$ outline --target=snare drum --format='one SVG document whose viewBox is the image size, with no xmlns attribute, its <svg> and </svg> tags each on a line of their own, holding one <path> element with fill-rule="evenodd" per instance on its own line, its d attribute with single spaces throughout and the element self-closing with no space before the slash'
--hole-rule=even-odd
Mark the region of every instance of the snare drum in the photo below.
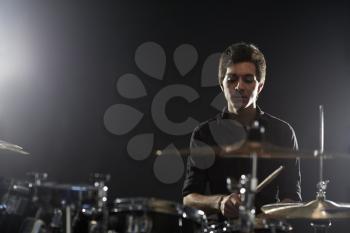
<svg viewBox="0 0 350 233">
<path fill-rule="evenodd" d="M 134 232 L 143 233 L 165 233 L 163 232 L 172 233 L 200 233 L 205 230 L 206 220 L 204 212 L 190 207 L 184 206 L 174 202 L 151 198 L 152 199 L 142 198 L 127 198 L 123 199 L 116 199 L 110 212 L 109 217 L 109 232 L 118 232 L 130 233 Z"/>
</svg>

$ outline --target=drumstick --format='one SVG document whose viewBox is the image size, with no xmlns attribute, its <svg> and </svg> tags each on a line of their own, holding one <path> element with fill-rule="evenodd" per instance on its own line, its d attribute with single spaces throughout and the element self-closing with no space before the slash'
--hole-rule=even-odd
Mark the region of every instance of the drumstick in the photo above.
<svg viewBox="0 0 350 233">
<path fill-rule="evenodd" d="M 277 169 L 267 177 L 258 185 L 256 189 L 256 193 L 260 192 L 263 188 L 267 185 L 278 176 L 283 169 L 285 167 L 281 166 Z"/>
</svg>

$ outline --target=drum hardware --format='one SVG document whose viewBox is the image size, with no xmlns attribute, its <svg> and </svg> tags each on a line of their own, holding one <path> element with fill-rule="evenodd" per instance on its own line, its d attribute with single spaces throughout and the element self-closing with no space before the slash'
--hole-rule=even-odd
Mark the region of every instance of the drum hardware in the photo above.
<svg viewBox="0 0 350 233">
<path fill-rule="evenodd" d="M 21 216 L 27 214 L 28 208 L 31 201 L 30 197 L 31 191 L 28 185 L 28 182 L 15 180 L 11 180 L 7 191 L 2 198 L 2 203 L 5 209 L 6 214 L 10 214 L 19 215 Z"/>
<path fill-rule="evenodd" d="M 275 233 L 278 231 L 288 232 L 293 230 L 293 227 L 288 223 L 284 220 L 278 219 L 263 219 L 263 223 L 265 227 L 265 229 L 270 229 L 271 233 Z"/>
<path fill-rule="evenodd" d="M 106 185 L 106 183 L 110 181 L 111 176 L 109 174 L 93 173 L 90 178 L 91 181 L 98 190 L 98 208 L 100 208 L 102 209 L 106 207 L 107 200 L 108 188 Z"/>
<path fill-rule="evenodd" d="M 254 221 L 254 230 L 255 232 L 259 232 L 259 230 L 266 230 L 263 232 L 269 231 L 272 233 L 283 231 L 281 232 L 289 232 L 293 230 L 293 227 L 288 223 L 284 220 L 276 219 L 268 219 L 261 217 L 256 217 Z M 240 225 L 238 220 L 228 220 L 224 222 L 219 224 L 213 224 L 209 225 L 206 231 L 206 232 L 211 233 L 231 233 L 240 232 Z"/>
<path fill-rule="evenodd" d="M 6 212 L 6 205 L 0 204 L 0 215 Z"/>
<path fill-rule="evenodd" d="M 23 225 L 25 218 L 33 213 L 34 209 L 31 203 L 31 191 L 28 186 L 28 182 L 24 181 L 14 180 L 16 179 L 10 179 L 6 184 L 7 191 L 3 194 L 1 201 L 0 224 L 0 229 L 1 233 L 9 233 L 18 232 L 25 225 Z"/>
<path fill-rule="evenodd" d="M 43 230 L 45 226 L 45 224 L 42 220 L 34 218 L 30 218 L 30 217 L 24 220 L 19 231 L 21 233 L 43 233 L 42 229 Z"/>
<path fill-rule="evenodd" d="M 93 185 L 80 185 L 60 184 L 46 181 L 48 176 L 46 173 L 28 173 L 29 181 L 11 181 L 7 191 L 2 200 L 1 210 L 0 232 L 12 233 L 16 232 L 25 233 L 29 232 L 34 233 L 44 232 L 55 233 L 101 233 L 107 232 L 108 218 L 107 198 L 108 190 L 106 183 L 111 177 L 100 174 L 92 176 Z M 13 224 L 8 222 L 14 217 L 19 228 L 8 226 Z M 1 224 L 5 221 L 4 228 Z"/>
<path fill-rule="evenodd" d="M 220 229 L 213 232 L 241 232 L 248 233 L 252 232 L 256 229 L 268 229 L 272 232 L 276 232 L 276 230 L 286 231 L 290 231 L 293 229 L 291 225 L 279 219 L 275 219 L 271 218 L 267 219 L 261 218 L 255 218 L 255 214 L 254 203 L 255 195 L 259 192 L 278 176 L 285 167 L 281 166 L 264 179 L 258 186 L 257 183 L 257 158 L 262 154 L 265 158 L 269 158 L 265 152 L 261 154 L 261 149 L 256 151 L 252 150 L 249 150 L 249 156 L 252 160 L 252 175 L 242 175 L 239 181 L 238 185 L 234 185 L 231 179 L 227 177 L 227 188 L 231 193 L 239 191 L 242 203 L 239 208 L 239 217 L 238 221 L 227 221 L 221 226 L 215 226 Z M 248 133 L 249 145 L 259 148 L 264 143 L 260 141 L 263 140 L 264 128 L 260 126 L 258 122 L 254 122 Z M 214 229 L 209 228 L 209 232 Z M 260 226 L 256 226 L 258 222 Z M 245 155 L 244 158 L 249 157 Z M 236 154 L 232 156 L 235 157 Z"/>
<path fill-rule="evenodd" d="M 173 149 L 156 150 L 155 153 L 157 156 L 170 154 L 179 153 L 184 156 L 202 156 L 204 157 L 213 155 L 213 149 L 218 152 L 218 156 L 225 159 L 238 158 L 243 158 L 250 159 L 252 154 L 255 153 L 259 159 L 287 159 L 285 160 L 304 159 L 319 160 L 321 155 L 318 151 L 304 151 L 300 150 L 296 151 L 292 149 L 279 146 L 272 144 L 268 142 L 258 142 L 250 141 L 246 139 L 234 144 L 218 147 L 211 149 L 206 148 L 208 147 L 202 147 L 187 149 L 180 149 L 177 151 Z M 327 152 L 322 154 L 322 160 L 329 159 L 350 159 L 350 154 L 332 153 Z"/>
<path fill-rule="evenodd" d="M 325 193 L 327 186 L 327 182 L 323 181 L 317 185 L 318 189 L 316 199 L 312 201 L 305 203 L 278 203 L 266 205 L 260 209 L 268 216 L 289 219 L 299 219 L 322 220 L 335 219 L 350 218 L 350 204 L 340 203 L 339 204 L 332 201 L 326 199 Z"/>
<path fill-rule="evenodd" d="M 247 140 L 245 140 L 232 145 L 224 146 L 219 155 L 223 158 L 228 158 L 226 159 L 235 158 L 250 158 L 252 153 L 255 153 L 259 159 L 295 159 L 299 158 L 306 159 L 315 159 L 316 157 L 313 152 L 303 151 L 295 151 L 292 149 L 277 146 L 267 142 L 254 142 Z M 327 155 L 327 159 L 334 158 L 330 155 Z"/>
<path fill-rule="evenodd" d="M 94 210 L 96 209 L 90 210 L 95 213 L 98 212 L 102 219 L 99 222 L 94 220 L 91 220 L 89 224 L 89 232 L 96 232 L 98 228 L 101 232 L 107 232 L 108 225 L 109 211 L 107 204 L 108 196 L 108 186 L 105 184 L 109 182 L 111 178 L 110 174 L 94 173 L 90 175 L 90 179 L 91 181 L 94 185 L 94 187 L 96 187 L 98 191 L 97 200 L 97 207 L 98 211 Z"/>
<path fill-rule="evenodd" d="M 332 224 L 330 220 L 319 220 L 317 221 L 312 221 L 310 222 L 310 226 L 313 228 L 315 233 L 327 233 L 328 231 L 328 230 Z"/>
<path fill-rule="evenodd" d="M 178 233 L 201 233 L 206 232 L 207 221 L 204 212 L 187 206 L 184 206 L 174 202 L 152 198 L 122 198 L 115 200 L 109 215 L 109 222 L 108 233 L 122 232 L 133 233 L 161 233 L 165 232 Z"/>
<path fill-rule="evenodd" d="M 249 154 L 252 160 L 252 175 L 241 175 L 238 186 L 239 191 L 242 204 L 239 207 L 239 226 L 240 232 L 245 233 L 249 233 L 254 230 L 255 220 L 255 208 L 254 204 L 255 196 L 257 189 L 257 155 L 254 151 Z M 246 137 L 254 143 L 256 142 L 258 143 L 262 141 L 264 136 L 264 131 L 265 131 L 264 127 L 260 126 L 258 121 L 255 121 L 252 126 L 248 131 L 248 136 Z M 227 188 L 231 193 L 235 192 L 234 188 L 230 179 L 228 177 L 227 182 Z"/>
<path fill-rule="evenodd" d="M 255 175 L 250 176 L 242 175 L 239 182 L 240 184 L 240 195 L 242 203 L 239 207 L 240 232 L 245 233 L 251 233 L 254 229 L 255 223 L 254 218 L 255 220 L 255 208 L 254 203 L 255 195 L 256 183 L 257 179 L 256 177 L 256 173 L 252 173 Z M 256 160 L 256 156 L 254 156 L 252 161 Z M 256 172 L 256 167 L 255 170 Z"/>
<path fill-rule="evenodd" d="M 320 144 L 320 149 L 312 153 L 297 152 L 284 148 L 279 147 L 260 141 L 261 137 L 248 137 L 246 141 L 236 145 L 225 147 L 221 155 L 226 158 L 247 158 L 252 159 L 252 175 L 242 175 L 237 187 L 242 199 L 242 204 L 239 210 L 239 221 L 227 221 L 222 224 L 212 225 L 208 227 L 203 227 L 206 220 L 203 212 L 193 209 L 188 209 L 182 205 L 162 200 L 145 198 L 117 199 L 110 210 L 107 206 L 108 188 L 106 184 L 110 180 L 110 175 L 96 174 L 91 175 L 91 185 L 72 185 L 47 182 L 47 173 L 30 173 L 31 180 L 27 182 L 13 182 L 8 191 L 12 199 L 0 205 L 0 215 L 10 213 L 21 214 L 27 211 L 28 207 L 22 208 L 20 204 L 27 200 L 27 204 L 33 205 L 37 208 L 35 213 L 24 220 L 25 224 L 21 228 L 21 233 L 31 232 L 37 233 L 46 228 L 51 232 L 70 233 L 84 232 L 93 233 L 115 233 L 120 231 L 130 233 L 149 233 L 168 232 L 170 226 L 175 226 L 179 229 L 171 232 L 206 232 L 220 233 L 225 232 L 251 232 L 257 229 L 268 229 L 272 232 L 277 230 L 288 231 L 292 229 L 289 224 L 276 218 L 290 219 L 299 218 L 312 220 L 311 225 L 317 232 L 326 232 L 331 224 L 331 219 L 350 218 L 350 204 L 333 202 L 326 199 L 326 190 L 329 181 L 323 179 L 323 163 L 325 158 L 341 158 L 325 155 L 324 150 L 323 123 L 321 123 Z M 257 166 L 257 158 L 270 159 L 287 159 L 304 158 L 319 159 L 320 179 L 317 185 L 316 200 L 306 203 L 279 203 L 266 205 L 261 209 L 269 216 L 261 219 L 255 216 L 254 203 L 255 195 L 273 180 L 283 170 L 282 166 L 275 171 L 258 185 L 256 180 Z M 233 185 L 228 178 L 227 183 L 229 191 L 234 192 Z M 323 120 L 323 109 L 321 105 L 322 111 Z"/>
<path fill-rule="evenodd" d="M 254 128 L 254 124 L 260 124 L 256 121 L 248 131 L 246 139 L 233 144 L 220 146 L 208 149 L 207 147 L 187 148 L 183 148 L 178 150 L 172 149 L 156 150 L 155 153 L 158 156 L 166 154 L 170 154 L 179 153 L 184 156 L 202 156 L 204 157 L 213 155 L 213 149 L 220 157 L 229 159 L 232 158 L 244 158 L 251 159 L 253 152 L 260 159 L 316 159 L 320 161 L 320 172 L 323 172 L 323 160 L 328 159 L 350 159 L 350 154 L 332 153 L 325 153 L 324 148 L 324 131 L 323 106 L 320 106 L 320 145 L 321 149 L 318 151 L 300 151 L 302 150 L 295 151 L 294 149 L 278 146 L 268 142 L 264 141 L 264 136 L 258 134 L 264 134 L 264 129 Z"/>
<path fill-rule="evenodd" d="M 245 233 L 249 233 L 254 231 L 255 221 L 255 208 L 254 204 L 257 185 L 258 182 L 257 177 L 257 153 L 253 151 L 250 155 L 252 160 L 252 175 L 242 175 L 239 181 L 240 195 L 242 204 L 239 207 L 239 212 L 240 232 Z M 265 130 L 264 127 L 260 126 L 259 122 L 255 121 L 252 126 L 248 131 L 247 139 L 254 143 L 263 141 L 264 134 Z"/>
<path fill-rule="evenodd" d="M 322 105 L 319 106 L 320 118 L 320 129 L 319 133 L 320 149 L 314 153 L 318 155 L 319 163 L 319 181 L 316 186 L 317 187 L 316 198 L 315 200 L 305 203 L 280 203 L 265 205 L 261 209 L 267 216 L 274 217 L 279 217 L 287 219 L 308 219 L 312 220 L 311 225 L 314 229 L 315 232 L 327 232 L 327 231 L 331 225 L 331 220 L 334 219 L 350 218 L 350 204 L 344 203 L 336 203 L 332 201 L 326 199 L 326 191 L 329 180 L 324 181 L 323 174 L 324 169 L 323 165 L 324 155 L 324 110 Z"/>
<path fill-rule="evenodd" d="M 28 179 L 32 184 L 37 185 L 41 185 L 41 183 L 42 183 L 48 179 L 48 174 L 46 173 L 32 172 L 30 172 L 25 175 L 29 178 Z"/>
</svg>

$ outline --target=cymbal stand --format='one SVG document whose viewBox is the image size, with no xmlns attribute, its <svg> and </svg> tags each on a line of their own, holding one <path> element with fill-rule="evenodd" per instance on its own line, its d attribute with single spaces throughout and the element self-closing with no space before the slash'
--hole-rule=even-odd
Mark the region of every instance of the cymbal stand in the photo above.
<svg viewBox="0 0 350 233">
<path fill-rule="evenodd" d="M 327 202 L 326 197 L 326 193 L 327 185 L 329 182 L 329 180 L 324 181 L 323 179 L 324 161 L 324 110 L 323 105 L 320 105 L 319 108 L 320 125 L 319 134 L 319 142 L 320 147 L 318 151 L 316 149 L 315 154 L 315 155 L 319 156 L 319 181 L 316 186 L 317 188 L 316 196 L 316 200 Z M 331 221 L 329 220 L 324 220 L 322 221 L 315 221 L 310 223 L 310 224 L 313 228 L 315 233 L 326 233 L 330 227 L 331 225 Z"/>
<path fill-rule="evenodd" d="M 98 190 L 97 205 L 98 212 L 102 213 L 102 223 L 100 224 L 94 225 L 92 224 L 89 228 L 89 233 L 102 232 L 107 232 L 108 224 L 109 213 L 107 204 L 108 192 L 108 186 L 105 184 L 110 181 L 111 176 L 109 174 L 93 173 L 90 178 L 94 185 L 97 189 Z"/>
<path fill-rule="evenodd" d="M 237 188 L 240 195 L 241 200 L 242 204 L 239 207 L 239 222 L 238 229 L 243 233 L 250 233 L 254 231 L 255 221 L 255 211 L 254 204 L 256 185 L 256 177 L 255 179 L 250 175 L 241 175 L 239 182 L 235 184 L 233 179 L 227 177 L 227 186 L 228 190 L 232 193 L 237 193 Z M 226 224 L 227 224 L 226 229 L 235 229 L 238 227 L 232 224 L 229 220 Z"/>
<path fill-rule="evenodd" d="M 253 154 L 252 162 L 253 164 L 253 171 L 251 176 L 249 175 L 242 175 L 239 182 L 240 192 L 241 199 L 242 203 L 239 208 L 239 214 L 240 232 L 245 233 L 250 233 L 254 231 L 255 219 L 255 208 L 254 203 L 257 180 L 256 176 L 257 160 L 256 154 Z"/>
<path fill-rule="evenodd" d="M 60 207 L 56 206 L 51 210 L 48 203 L 36 203 L 39 201 L 38 192 L 38 187 L 42 185 L 46 181 L 48 177 L 48 173 L 42 173 L 32 172 L 27 175 L 32 178 L 32 182 L 31 187 L 33 187 L 33 191 L 34 191 L 32 199 L 34 203 L 38 204 L 38 209 L 35 215 L 35 219 L 41 220 L 41 215 L 45 214 L 50 213 L 50 221 L 47 226 L 50 232 L 56 233 L 54 232 L 62 233 L 72 233 L 72 226 L 71 222 L 72 216 L 72 212 L 74 208 L 72 210 L 72 204 L 65 200 L 61 200 Z"/>
<path fill-rule="evenodd" d="M 239 208 L 240 232 L 245 233 L 249 233 L 254 231 L 255 219 L 255 208 L 254 203 L 257 184 L 257 153 L 252 151 L 251 156 L 252 162 L 252 175 L 242 175 L 240 179 L 239 184 L 240 189 L 239 190 L 241 198 L 242 204 Z M 265 130 L 263 126 L 260 125 L 258 121 L 254 121 L 252 125 L 248 130 L 247 139 L 253 142 L 262 142 L 263 140 Z"/>
</svg>

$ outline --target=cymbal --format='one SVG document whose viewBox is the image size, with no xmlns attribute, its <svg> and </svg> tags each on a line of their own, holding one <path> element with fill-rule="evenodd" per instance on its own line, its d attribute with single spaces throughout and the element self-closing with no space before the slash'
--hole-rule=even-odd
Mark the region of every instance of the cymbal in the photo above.
<svg viewBox="0 0 350 233">
<path fill-rule="evenodd" d="M 158 150 L 154 153 L 159 156 L 161 155 L 178 153 L 181 155 L 199 156 L 197 157 L 206 156 L 212 156 L 217 152 L 220 157 L 225 158 L 251 158 L 254 152 L 258 158 L 267 159 L 294 159 L 298 158 L 303 159 L 320 159 L 320 154 L 316 151 L 296 151 L 292 149 L 284 147 L 277 146 L 267 142 L 257 142 L 244 140 L 234 144 L 214 147 L 208 146 L 202 146 L 194 148 L 188 149 L 172 149 Z M 325 153 L 322 155 L 324 159 L 333 159 L 337 158 L 350 159 L 350 155 L 347 154 Z"/>
<path fill-rule="evenodd" d="M 276 218 L 295 219 L 307 219 L 316 220 L 335 219 L 350 218 L 350 204 L 344 203 L 336 203 L 332 201 L 328 200 L 321 199 L 317 199 L 306 203 L 280 203 L 265 205 L 260 208 L 267 216 Z"/>
<path fill-rule="evenodd" d="M 3 151 L 9 151 L 14 152 L 18 154 L 29 155 L 29 152 L 23 150 L 23 148 L 17 145 L 1 140 L 0 141 L 0 152 Z"/>
<path fill-rule="evenodd" d="M 220 154 L 223 157 L 228 158 L 232 157 L 237 158 L 235 157 L 242 158 L 250 158 L 252 154 L 256 154 L 258 158 L 271 159 L 284 159 L 307 158 L 314 158 L 313 152 L 307 152 L 295 151 L 291 149 L 278 146 L 274 145 L 270 143 L 264 142 L 243 141 L 232 145 L 225 146 Z"/>
<path fill-rule="evenodd" d="M 220 155 L 225 158 L 250 158 L 254 152 L 258 158 L 269 159 L 294 159 L 298 158 L 303 159 L 320 159 L 320 154 L 316 151 L 302 151 L 300 150 L 296 151 L 292 149 L 285 147 L 278 146 L 267 142 L 262 142 L 246 141 L 246 140 L 235 144 L 226 146 L 221 149 L 223 149 Z M 325 153 L 321 156 L 325 159 L 346 158 L 349 159 L 350 155 L 344 154 L 329 153 Z"/>
</svg>

